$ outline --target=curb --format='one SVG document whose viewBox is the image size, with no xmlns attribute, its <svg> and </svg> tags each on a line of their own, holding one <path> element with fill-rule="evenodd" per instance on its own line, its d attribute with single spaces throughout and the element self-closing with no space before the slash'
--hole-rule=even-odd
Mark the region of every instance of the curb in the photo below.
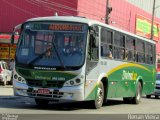
<svg viewBox="0 0 160 120">
<path fill-rule="evenodd" d="M 3 88 L 1 89 L 6 88 L 13 88 L 13 86 L 0 86 L 0 88 Z"/>
<path fill-rule="evenodd" d="M 0 99 L 8 99 L 12 100 L 13 99 L 17 99 L 21 97 L 17 96 L 0 96 Z"/>
</svg>

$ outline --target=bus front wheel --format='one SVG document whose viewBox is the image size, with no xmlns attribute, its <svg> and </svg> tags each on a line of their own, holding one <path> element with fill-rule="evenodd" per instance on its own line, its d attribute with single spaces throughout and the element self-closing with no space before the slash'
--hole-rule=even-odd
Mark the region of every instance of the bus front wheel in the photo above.
<svg viewBox="0 0 160 120">
<path fill-rule="evenodd" d="M 100 84 L 99 82 L 97 90 L 95 100 L 91 101 L 90 100 L 91 106 L 92 107 L 95 109 L 99 109 L 102 105 L 104 100 L 104 87 L 102 82 L 100 80 Z"/>
</svg>

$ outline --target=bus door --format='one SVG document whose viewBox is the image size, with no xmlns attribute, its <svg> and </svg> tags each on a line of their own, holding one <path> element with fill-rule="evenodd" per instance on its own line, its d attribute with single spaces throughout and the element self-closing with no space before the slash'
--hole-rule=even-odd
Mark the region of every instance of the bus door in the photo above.
<svg viewBox="0 0 160 120">
<path fill-rule="evenodd" d="M 87 50 L 87 54 L 86 71 L 86 81 L 85 94 L 85 98 L 88 97 L 88 99 L 93 99 L 95 98 L 95 94 L 96 94 L 94 90 L 92 90 L 96 88 L 96 86 L 99 74 L 99 69 L 100 69 L 98 64 L 99 58 L 99 27 L 97 26 L 92 26 L 89 35 L 89 41 L 87 46 L 88 46 Z"/>
</svg>

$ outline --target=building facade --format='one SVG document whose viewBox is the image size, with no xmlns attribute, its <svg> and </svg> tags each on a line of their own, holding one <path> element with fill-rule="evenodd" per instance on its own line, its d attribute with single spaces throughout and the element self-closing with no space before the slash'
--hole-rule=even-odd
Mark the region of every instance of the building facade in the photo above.
<svg viewBox="0 0 160 120">
<path fill-rule="evenodd" d="M 0 54 L 1 60 L 4 53 L 6 54 L 4 59 L 7 59 L 11 57 L 7 57 L 7 52 L 9 52 L 10 48 L 9 46 L 6 52 L 2 51 L 3 50 L 5 45 L 3 44 L 9 43 L 9 40 L 2 38 L 4 37 L 4 33 L 10 34 L 15 26 L 27 20 L 27 19 L 35 17 L 52 16 L 56 13 L 58 13 L 58 15 L 71 16 L 82 16 L 100 21 L 101 22 L 105 22 L 106 18 L 110 18 L 108 20 L 110 25 L 144 37 L 150 38 L 150 32 L 152 15 L 153 1 L 153 0 L 140 0 L 1 0 L 0 9 Z M 160 1 L 156 0 L 155 12 L 154 25 L 154 40 L 156 41 L 157 45 L 157 58 L 160 62 L 160 46 L 159 42 L 160 38 L 160 13 Z M 107 6 L 111 7 L 113 9 L 112 10 L 108 17 L 106 17 L 106 10 Z"/>
</svg>

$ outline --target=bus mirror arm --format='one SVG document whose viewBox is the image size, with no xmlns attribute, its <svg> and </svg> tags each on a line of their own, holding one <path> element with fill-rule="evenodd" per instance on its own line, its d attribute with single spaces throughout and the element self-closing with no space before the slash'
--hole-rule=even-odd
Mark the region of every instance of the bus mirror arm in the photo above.
<svg viewBox="0 0 160 120">
<path fill-rule="evenodd" d="M 13 32 L 11 36 L 11 45 L 15 44 L 14 43 L 14 39 L 15 35 L 14 34 L 16 33 Z"/>
<path fill-rule="evenodd" d="M 89 29 L 90 35 L 96 36 L 94 35 L 96 35 L 96 31 L 94 27 L 92 26 L 90 26 Z"/>
</svg>

